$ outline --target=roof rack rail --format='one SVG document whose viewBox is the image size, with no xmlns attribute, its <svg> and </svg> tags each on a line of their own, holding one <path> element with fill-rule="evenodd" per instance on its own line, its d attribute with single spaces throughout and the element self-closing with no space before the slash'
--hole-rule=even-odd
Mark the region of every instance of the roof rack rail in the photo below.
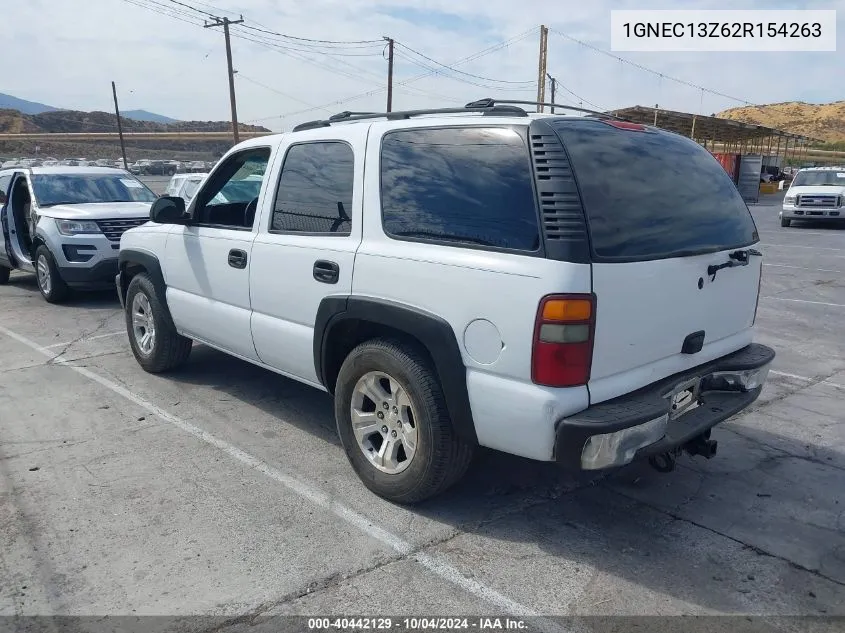
<svg viewBox="0 0 845 633">
<path fill-rule="evenodd" d="M 603 112 L 555 103 L 534 101 L 520 100 L 498 99 L 487 98 L 471 102 L 466 105 L 467 108 L 474 108 L 495 107 L 499 104 L 528 105 L 550 107 L 589 114 L 595 116 L 605 117 L 623 121 L 628 120 L 618 116 L 607 112 Z"/>
<path fill-rule="evenodd" d="M 522 108 L 516 106 L 515 104 L 491 105 L 477 105 L 469 104 L 459 107 L 399 111 L 379 113 L 365 112 L 353 112 L 345 111 L 332 116 L 325 120 L 317 120 L 303 123 L 293 127 L 293 132 L 329 126 L 336 123 L 378 118 L 385 118 L 389 120 L 395 120 L 408 119 L 415 116 L 477 112 L 486 115 L 527 116 L 527 112 Z"/>
</svg>

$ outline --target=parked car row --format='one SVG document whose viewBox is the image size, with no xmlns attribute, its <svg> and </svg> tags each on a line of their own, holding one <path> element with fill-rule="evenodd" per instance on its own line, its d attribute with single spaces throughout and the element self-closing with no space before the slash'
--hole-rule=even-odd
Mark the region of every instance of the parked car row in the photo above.
<svg viewBox="0 0 845 633">
<path fill-rule="evenodd" d="M 394 502 L 413 503 L 443 492 L 461 478 L 478 446 L 585 470 L 602 470 L 648 457 L 658 469 L 670 470 L 681 451 L 710 458 L 717 452 L 712 427 L 748 407 L 760 394 L 775 352 L 752 341 L 763 264 L 755 222 L 730 177 L 703 147 L 675 133 L 613 119 L 536 114 L 486 101 L 440 116 L 443 111 L 361 115 L 304 125 L 290 133 L 248 140 L 232 148 L 209 173 L 176 177 L 158 200 L 131 174 L 40 168 L 0 172 L 7 249 L 5 265 L 37 272 L 39 288 L 48 301 L 58 302 L 72 280 L 113 276 L 134 358 L 149 373 L 167 372 L 186 362 L 196 341 L 332 394 L 338 434 L 352 467 L 370 490 Z"/>
<path fill-rule="evenodd" d="M 26 167 L 85 166 L 109 167 L 121 169 L 128 168 L 130 172 L 136 175 L 173 175 L 177 173 L 205 173 L 213 166 L 215 162 L 197 161 L 159 160 L 143 159 L 133 162 L 129 162 L 125 166 L 122 158 L 89 160 L 85 158 L 71 158 L 59 159 L 49 157 L 45 158 L 13 158 L 0 161 L 0 169 L 9 169 L 15 167 L 28 168 Z"/>
<path fill-rule="evenodd" d="M 168 161 L 160 160 L 152 160 L 142 159 L 130 165 L 130 171 L 137 175 L 173 175 L 179 173 L 203 173 L 208 171 L 215 163 L 211 162 L 199 161 L 183 162 L 172 160 Z"/>
</svg>

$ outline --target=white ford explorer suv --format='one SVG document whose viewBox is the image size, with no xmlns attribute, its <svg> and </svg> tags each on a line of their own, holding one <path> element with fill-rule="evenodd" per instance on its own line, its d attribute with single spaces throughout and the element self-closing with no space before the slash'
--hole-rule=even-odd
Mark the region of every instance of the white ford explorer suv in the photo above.
<svg viewBox="0 0 845 633">
<path fill-rule="evenodd" d="M 797 172 L 785 196 L 780 217 L 782 227 L 789 227 L 793 220 L 810 220 L 845 221 L 845 167 L 820 167 L 802 169 Z"/>
<path fill-rule="evenodd" d="M 159 198 L 151 210 L 152 222 L 122 235 L 117 282 L 133 353 L 144 370 L 161 373 L 187 361 L 194 340 L 333 394 L 338 432 L 353 468 L 371 490 L 391 500 L 410 504 L 441 492 L 463 476 L 476 445 L 587 470 L 613 468 L 646 456 L 665 469 L 682 450 L 709 457 L 716 451 L 710 428 L 748 407 L 759 395 L 775 352 L 751 341 L 762 269 L 755 223 L 729 176 L 706 150 L 683 136 L 602 116 L 535 115 L 506 102 L 485 100 L 460 108 L 375 115 L 346 113 L 295 128 L 292 133 L 247 140 L 228 151 L 186 208 L 181 198 Z"/>
</svg>

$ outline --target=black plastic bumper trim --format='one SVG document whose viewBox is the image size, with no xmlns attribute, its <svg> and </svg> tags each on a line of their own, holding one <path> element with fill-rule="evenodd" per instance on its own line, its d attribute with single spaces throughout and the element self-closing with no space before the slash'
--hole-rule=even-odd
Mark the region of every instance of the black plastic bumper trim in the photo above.
<svg viewBox="0 0 845 633">
<path fill-rule="evenodd" d="M 642 424 L 668 413 L 671 405 L 666 396 L 679 384 L 692 379 L 723 371 L 739 371 L 759 368 L 771 363 L 775 356 L 775 351 L 765 345 L 751 344 L 743 349 L 710 362 L 661 380 L 629 394 L 591 406 L 578 414 L 558 421 L 554 450 L 554 460 L 568 467 L 580 469 L 583 448 L 590 436 L 615 432 Z M 762 388 L 746 392 L 736 391 L 708 391 L 703 384 L 699 406 L 669 422 L 667 433 L 663 439 L 638 451 L 636 458 L 666 451 L 684 443 L 749 406 L 759 395 Z"/>
<path fill-rule="evenodd" d="M 59 272 L 63 280 L 70 286 L 80 288 L 92 287 L 91 288 L 111 287 L 114 282 L 118 269 L 118 260 L 115 258 L 102 261 L 91 267 L 67 267 L 59 268 Z"/>
</svg>

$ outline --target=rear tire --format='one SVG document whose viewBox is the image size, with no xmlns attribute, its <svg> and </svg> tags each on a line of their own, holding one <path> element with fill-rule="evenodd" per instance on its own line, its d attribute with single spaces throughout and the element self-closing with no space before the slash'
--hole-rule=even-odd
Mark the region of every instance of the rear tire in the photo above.
<svg viewBox="0 0 845 633">
<path fill-rule="evenodd" d="M 8 283 L 10 276 L 11 270 L 8 268 L 0 267 L 0 285 L 4 285 Z"/>
<path fill-rule="evenodd" d="M 781 227 L 790 227 L 791 223 L 791 219 L 781 218 Z"/>
<path fill-rule="evenodd" d="M 141 273 L 132 278 L 127 291 L 125 303 L 125 316 L 127 331 L 134 356 L 143 369 L 150 373 L 159 373 L 171 370 L 183 364 L 189 357 L 192 346 L 192 340 L 178 334 L 165 304 L 148 275 Z"/>
<path fill-rule="evenodd" d="M 417 348 L 399 341 L 376 339 L 360 344 L 346 358 L 338 375 L 335 393 L 335 414 L 339 435 L 351 465 L 366 486 L 377 495 L 395 502 L 410 504 L 438 495 L 454 484 L 465 474 L 473 454 L 472 446 L 456 435 L 436 373 L 426 356 Z M 404 442 L 392 467 L 385 459 L 377 466 L 384 444 L 397 437 L 393 429 L 401 433 L 395 443 Z M 381 414 L 382 419 L 366 421 L 364 416 Z M 358 430 L 358 437 L 353 427 L 353 406 Z M 376 427 L 363 436 L 369 423 Z M 365 392 L 374 394 L 375 399 L 370 399 Z M 399 413 L 393 405 L 398 402 Z M 403 454 L 407 463 L 401 464 Z M 404 443 L 410 443 L 407 452 Z"/>
<path fill-rule="evenodd" d="M 42 244 L 36 249 L 35 256 L 35 260 L 36 276 L 40 292 L 46 301 L 53 304 L 61 303 L 66 300 L 70 293 L 70 289 L 62 278 L 56 265 L 54 258 L 48 248 Z"/>
</svg>

